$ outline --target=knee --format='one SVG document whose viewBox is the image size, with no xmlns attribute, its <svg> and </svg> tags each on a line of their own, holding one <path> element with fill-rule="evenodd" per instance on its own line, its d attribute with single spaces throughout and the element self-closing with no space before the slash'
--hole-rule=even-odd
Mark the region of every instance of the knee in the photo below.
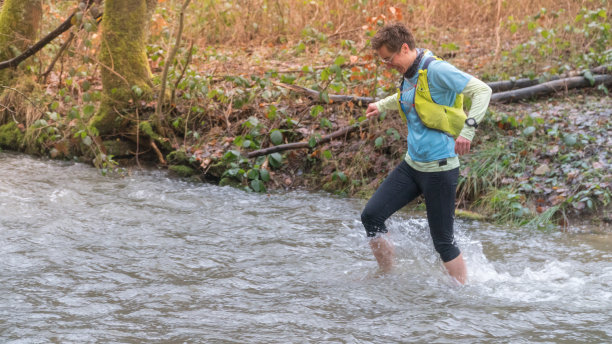
<svg viewBox="0 0 612 344">
<path fill-rule="evenodd" d="M 374 217 L 374 213 L 367 207 L 362 211 L 361 216 L 361 220 L 363 224 L 370 223 L 372 222 Z"/>
<path fill-rule="evenodd" d="M 387 231 L 384 224 L 384 219 L 382 219 L 377 215 L 375 211 L 368 207 L 366 207 L 361 214 L 361 219 L 362 223 L 365 228 L 368 237 L 374 237 L 379 233 L 383 233 Z"/>
</svg>

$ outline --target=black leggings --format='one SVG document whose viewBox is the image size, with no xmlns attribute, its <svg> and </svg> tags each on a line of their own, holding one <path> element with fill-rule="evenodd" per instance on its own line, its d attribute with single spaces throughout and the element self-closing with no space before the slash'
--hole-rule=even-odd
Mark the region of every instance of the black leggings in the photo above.
<svg viewBox="0 0 612 344">
<path fill-rule="evenodd" d="M 387 177 L 368 202 L 361 215 L 361 219 L 367 233 L 368 237 L 373 237 L 380 233 L 387 233 L 385 222 L 387 218 L 420 195 L 424 194 L 429 226 L 435 249 L 440 254 L 442 261 L 447 262 L 456 258 L 460 253 L 453 236 L 453 227 L 456 191 L 459 169 L 440 172 L 420 172 L 410 166 L 403 160 Z"/>
</svg>

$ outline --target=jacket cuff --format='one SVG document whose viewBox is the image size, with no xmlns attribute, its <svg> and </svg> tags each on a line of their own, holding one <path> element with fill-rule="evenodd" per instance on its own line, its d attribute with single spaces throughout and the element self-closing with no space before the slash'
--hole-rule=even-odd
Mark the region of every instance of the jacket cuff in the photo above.
<svg viewBox="0 0 612 344">
<path fill-rule="evenodd" d="M 459 135 L 464 138 L 469 139 L 467 140 L 472 141 L 475 135 L 475 128 L 467 126 L 464 126 L 461 131 Z"/>
</svg>

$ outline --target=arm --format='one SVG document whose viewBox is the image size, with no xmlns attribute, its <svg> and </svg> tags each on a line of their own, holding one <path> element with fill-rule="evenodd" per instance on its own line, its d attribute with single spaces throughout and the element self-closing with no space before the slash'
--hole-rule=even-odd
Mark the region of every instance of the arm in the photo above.
<svg viewBox="0 0 612 344">
<path fill-rule="evenodd" d="M 366 115 L 368 118 L 380 115 L 380 113 L 384 112 L 388 110 L 396 110 L 398 101 L 398 94 L 396 93 L 392 95 L 385 98 L 374 103 L 370 103 L 366 111 Z"/>
<path fill-rule="evenodd" d="M 462 93 L 472 100 L 471 106 L 469 112 L 469 117 L 475 119 L 477 123 L 480 123 L 484 117 L 492 94 L 492 90 L 488 85 L 476 78 L 471 78 L 465 87 Z M 461 131 L 460 136 L 472 142 L 472 140 L 475 134 L 475 128 L 465 125 Z"/>
<path fill-rule="evenodd" d="M 491 88 L 483 82 L 475 78 L 471 78 L 465 87 L 462 93 L 467 97 L 471 98 L 472 102 L 469 112 L 469 117 L 475 119 L 477 123 L 481 122 L 486 112 L 492 92 Z M 469 152 L 470 148 L 471 142 L 475 134 L 475 128 L 465 125 L 456 140 L 455 145 L 455 152 L 461 155 Z"/>
</svg>

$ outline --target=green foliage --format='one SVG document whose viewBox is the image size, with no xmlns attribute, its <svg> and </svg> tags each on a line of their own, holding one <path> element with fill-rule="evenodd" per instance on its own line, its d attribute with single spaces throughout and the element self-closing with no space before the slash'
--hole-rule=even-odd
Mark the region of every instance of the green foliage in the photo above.
<svg viewBox="0 0 612 344">
<path fill-rule="evenodd" d="M 546 73 L 557 74 L 574 69 L 583 69 L 612 62 L 612 52 L 610 48 L 612 34 L 606 8 L 592 9 L 582 8 L 572 24 L 547 24 L 542 18 L 549 17 L 559 17 L 564 10 L 555 12 L 542 8 L 539 12 L 532 16 L 519 20 L 511 16 L 507 20 L 505 25 L 511 33 L 528 32 L 532 35 L 528 41 L 517 45 L 509 51 L 502 51 L 502 60 L 507 69 L 523 70 L 522 77 L 535 77 L 538 73 L 533 68 L 538 65 L 536 61 L 547 61 Z M 579 46 L 574 42 L 585 42 Z"/>
<path fill-rule="evenodd" d="M 18 127 L 15 122 L 10 122 L 1 126 L 0 127 L 0 148 L 4 148 L 14 150 L 18 150 L 23 143 L 24 139 L 24 135 Z"/>
</svg>

